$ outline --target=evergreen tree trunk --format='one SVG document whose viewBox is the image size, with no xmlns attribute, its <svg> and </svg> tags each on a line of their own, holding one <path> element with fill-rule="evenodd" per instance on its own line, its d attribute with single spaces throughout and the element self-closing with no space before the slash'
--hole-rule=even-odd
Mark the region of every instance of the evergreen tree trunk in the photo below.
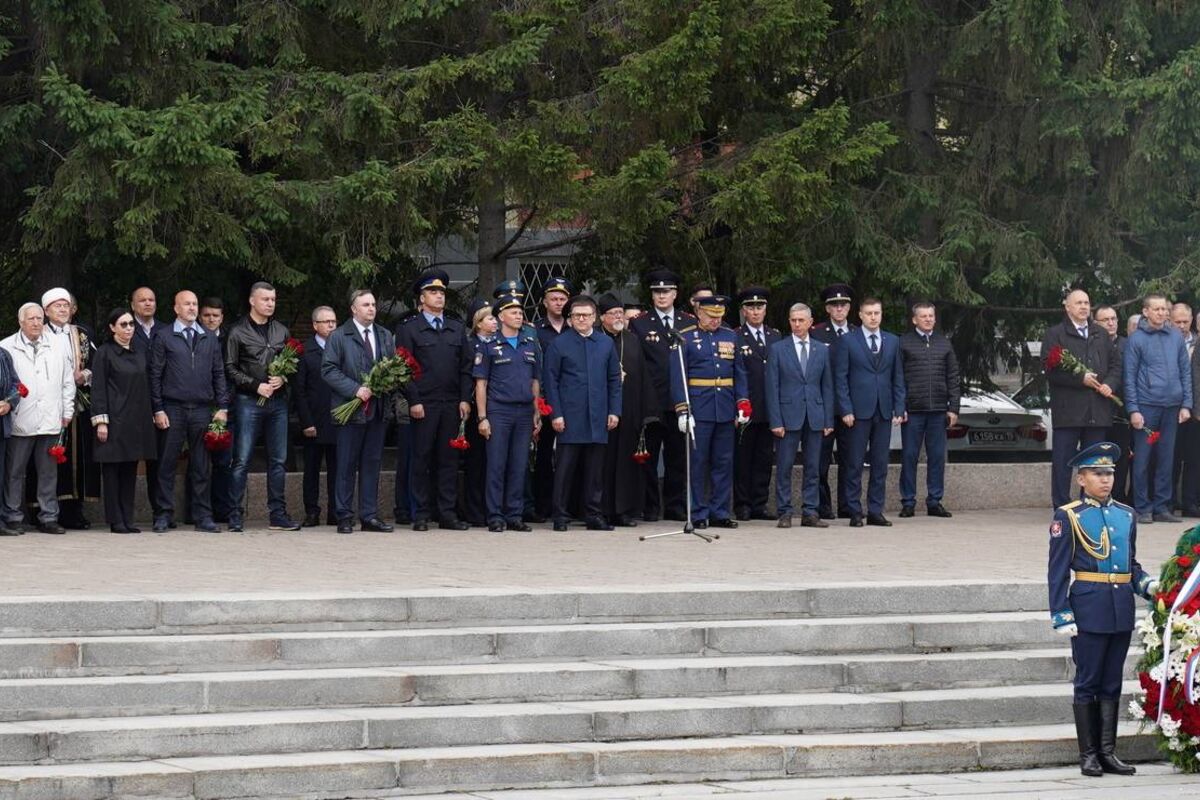
<svg viewBox="0 0 1200 800">
<path fill-rule="evenodd" d="M 488 296 L 494 286 L 505 278 L 506 256 L 503 252 L 506 242 L 506 204 L 503 184 L 496 184 L 482 190 L 478 206 L 478 244 L 479 276 L 478 291 L 480 296 Z"/>
<path fill-rule="evenodd" d="M 905 74 L 904 124 L 918 161 L 914 171 L 919 174 L 935 174 L 940 149 L 935 135 L 936 117 L 935 85 L 938 73 L 937 56 L 927 50 L 923 49 L 909 54 Z M 938 239 L 938 227 L 936 215 L 932 210 L 926 210 L 919 216 L 917 242 L 923 249 L 930 250 L 936 246 Z"/>
</svg>

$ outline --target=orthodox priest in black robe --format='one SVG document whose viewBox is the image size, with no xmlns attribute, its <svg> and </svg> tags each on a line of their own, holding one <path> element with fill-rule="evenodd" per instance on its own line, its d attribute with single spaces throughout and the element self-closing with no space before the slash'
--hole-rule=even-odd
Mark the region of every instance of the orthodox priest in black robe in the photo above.
<svg viewBox="0 0 1200 800">
<path fill-rule="evenodd" d="M 635 459 L 635 454 L 644 449 L 643 431 L 645 424 L 656 420 L 656 399 L 650 375 L 645 363 L 641 344 L 637 337 L 627 330 L 623 305 L 612 295 L 604 294 L 598 302 L 602 331 L 613 339 L 619 362 L 622 385 L 622 403 L 619 425 L 609 433 L 605 456 L 602 510 L 608 522 L 615 526 L 636 526 L 636 518 L 642 514 L 645 494 L 644 473 Z"/>
</svg>

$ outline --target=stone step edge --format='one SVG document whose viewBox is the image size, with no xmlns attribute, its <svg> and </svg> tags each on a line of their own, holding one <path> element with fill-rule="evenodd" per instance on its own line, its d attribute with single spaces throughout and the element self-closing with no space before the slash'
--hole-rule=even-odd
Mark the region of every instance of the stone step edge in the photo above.
<svg viewBox="0 0 1200 800">
<path fill-rule="evenodd" d="M 1074 727 L 1066 724 L 1015 728 L 736 737 L 543 745 L 494 745 L 420 749 L 312 752 L 278 755 L 180 758 L 137 763 L 113 762 L 43 766 L 0 767 L 0 791 L 21 796 L 142 796 L 200 798 L 296 796 L 349 797 L 390 789 L 426 792 L 598 786 L 726 780 L 941 772 L 1042 767 L 1077 762 L 1078 755 Z M 1153 737 L 1125 722 L 1121 725 L 1119 753 L 1129 761 L 1158 760 Z"/>
<path fill-rule="evenodd" d="M 410 747 L 396 743 L 407 736 L 419 741 L 471 744 L 623 741 L 650 738 L 643 732 L 663 725 L 659 736 L 670 739 L 827 732 L 922 730 L 959 727 L 956 706 L 969 704 L 998 727 L 1029 725 L 1045 721 L 1044 717 L 1026 716 L 1030 702 L 1041 708 L 1052 708 L 1057 717 L 1067 713 L 1072 687 L 1063 681 L 1043 684 L 1014 684 L 991 687 L 854 694 L 833 692 L 750 694 L 694 697 L 427 706 L 380 706 L 359 708 L 93 718 L 0 723 L 0 764 L 84 763 L 109 760 L 138 761 L 186 756 L 191 751 L 167 751 L 166 739 L 179 736 L 191 747 L 212 737 L 240 737 L 245 743 L 224 748 L 254 746 L 245 754 Z M 135 755 L 118 754 L 115 748 L 94 749 L 96 741 L 133 740 L 123 746 Z M 431 739 L 430 726 L 455 728 L 457 738 Z M 1138 686 L 1130 680 L 1123 688 L 1127 696 Z M 409 733 L 398 737 L 396 726 L 405 726 Z M 160 747 L 147 755 L 148 741 Z M 88 758 L 78 755 L 90 747 Z M 845 715 L 831 721 L 829 714 Z"/>
<path fill-rule="evenodd" d="M 1046 610 L 1047 598 L 1043 584 L 1034 581 L 982 582 L 927 581 L 787 586 L 683 586 L 654 590 L 631 588 L 527 589 L 515 588 L 413 590 L 393 594 L 283 593 L 226 595 L 60 596 L 0 598 L 0 638 L 82 632 L 139 634 L 276 629 L 287 626 L 373 627 L 403 625 L 412 628 L 506 623 L 531 624 L 603 621 L 876 616 L 900 613 L 942 613 L 948 608 L 977 613 Z"/>
</svg>

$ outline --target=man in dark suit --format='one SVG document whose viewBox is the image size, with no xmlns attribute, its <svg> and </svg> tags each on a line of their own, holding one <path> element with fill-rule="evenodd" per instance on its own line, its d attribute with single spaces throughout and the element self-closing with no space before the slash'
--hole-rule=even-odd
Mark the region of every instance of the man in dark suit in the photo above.
<svg viewBox="0 0 1200 800">
<path fill-rule="evenodd" d="M 655 270 L 646 276 L 653 303 L 652 308 L 631 322 L 630 329 L 641 342 L 648 370 L 659 401 L 660 421 L 646 426 L 646 446 L 650 456 L 644 467 L 646 474 L 646 494 L 643 518 L 647 521 L 658 521 L 662 507 L 662 518 L 680 521 L 686 518 L 685 497 L 685 435 L 679 431 L 670 390 L 671 363 L 678 358 L 676 347 L 673 343 L 673 334 L 682 328 L 695 325 L 696 319 L 692 315 L 676 311 L 674 305 L 678 292 L 679 276 L 668 270 Z M 658 465 L 660 450 L 663 458 L 663 478 L 660 504 Z"/>
<path fill-rule="evenodd" d="M 775 454 L 775 439 L 768 427 L 765 391 L 765 371 L 768 349 L 781 338 L 779 331 L 765 324 L 769 293 L 764 287 L 750 286 L 741 291 L 738 296 L 744 323 L 734 331 L 738 335 L 737 356 L 746 373 L 748 397 L 737 400 L 748 400 L 751 405 L 751 415 L 738 432 L 735 447 L 734 488 L 734 509 L 739 520 L 771 519 L 766 510 L 769 491 L 771 470 Z"/>
<path fill-rule="evenodd" d="M 320 472 L 323 460 L 326 470 L 327 524 L 337 524 L 334 503 L 336 492 L 336 434 L 331 414 L 331 389 L 322 376 L 322 363 L 328 340 L 337 327 L 336 312 L 330 306 L 319 306 L 312 311 L 311 321 L 314 334 L 306 343 L 294 381 L 294 397 L 297 414 L 304 442 L 303 498 L 305 509 L 304 528 L 320 525 Z"/>
<path fill-rule="evenodd" d="M 396 328 L 396 342 L 415 356 L 421 368 L 421 377 L 404 385 L 402 391 L 408 402 L 412 428 L 411 492 L 415 511 L 412 530 L 427 531 L 435 501 L 440 529 L 467 530 L 470 526 L 456 517 L 459 452 L 448 444 L 458 433 L 460 425 L 470 414 L 471 368 L 474 351 L 468 342 L 462 322 L 445 314 L 446 293 L 449 283 L 448 273 L 435 269 L 424 272 L 418 279 L 415 287 L 419 295 L 420 310 Z"/>
<path fill-rule="evenodd" d="M 331 388 L 331 408 L 357 397 L 364 404 L 345 425 L 337 426 L 336 441 L 337 477 L 334 502 L 338 533 L 353 533 L 353 511 L 351 507 L 357 481 L 359 518 L 363 531 L 391 532 L 393 527 L 379 518 L 378 507 L 379 480 L 386 429 L 387 397 L 375 396 L 363 381 L 378 359 L 395 354 L 395 343 L 391 333 L 375 323 L 376 303 L 373 293 L 368 290 L 356 290 L 351 294 L 350 311 L 353 318 L 332 333 L 326 345 L 322 362 L 322 375 Z"/>
<path fill-rule="evenodd" d="M 216 451 L 210 454 L 211 474 L 210 490 L 214 520 L 217 524 L 227 522 L 234 505 L 231 492 L 231 472 L 233 448 Z M 201 299 L 199 318 L 201 325 L 217 338 L 221 352 L 225 351 L 224 304 L 222 298 L 212 296 Z M 190 484 L 185 484 L 186 512 L 185 521 L 190 519 L 190 506 L 191 488 Z M 231 404 L 228 425 L 231 432 L 236 437 L 236 425 Z"/>
<path fill-rule="evenodd" d="M 823 438 L 820 467 L 819 492 L 820 497 L 818 511 L 821 519 L 835 519 L 833 496 L 829 482 L 829 471 L 833 461 L 835 442 L 839 467 L 836 490 L 837 517 L 850 518 L 849 506 L 846 496 L 846 480 L 848 472 L 845 455 L 849 452 L 849 430 L 842 422 L 840 416 L 835 415 L 833 435 Z M 822 290 L 821 297 L 828 318 L 827 322 L 813 326 L 810 333 L 813 338 L 829 346 L 831 360 L 837 344 L 845 335 L 857 328 L 848 319 L 851 308 L 852 291 L 848 285 L 839 283 L 829 285 Z"/>
<path fill-rule="evenodd" d="M 796 303 L 789 310 L 790 336 L 770 346 L 765 371 L 764 395 L 769 428 L 773 436 L 780 439 L 776 461 L 776 491 L 778 528 L 792 527 L 792 472 L 798 447 L 802 448 L 804 457 L 802 510 L 801 526 L 824 528 L 829 526 L 818 514 L 819 493 L 818 482 L 822 441 L 833 431 L 834 405 L 832 373 L 828 346 L 811 338 L 812 311 L 806 304 Z"/>
<path fill-rule="evenodd" d="M 1053 507 L 1060 507 L 1072 499 L 1072 468 L 1068 465 L 1078 451 L 1104 440 L 1104 435 L 1113 420 L 1115 405 L 1109 398 L 1122 389 L 1120 359 L 1114 342 L 1103 328 L 1091 321 L 1090 299 L 1085 291 L 1077 289 L 1068 293 L 1063 301 L 1065 313 L 1063 321 L 1047 329 L 1042 341 L 1041 357 L 1046 358 L 1054 347 L 1060 347 L 1073 355 L 1091 370 L 1082 376 L 1063 367 L 1046 370 L 1050 398 L 1053 433 L 1051 488 Z"/>
<path fill-rule="evenodd" d="M 142 286 L 134 290 L 130 297 L 130 307 L 135 318 L 134 335 L 129 348 L 135 352 L 142 352 L 149 364 L 151 347 L 154 335 L 160 330 L 170 326 L 156 319 L 156 296 L 153 290 L 148 287 Z M 158 461 L 145 461 L 144 469 L 148 499 L 155 519 L 163 515 L 159 500 L 158 485 Z M 158 433 L 159 445 L 161 450 L 162 433 Z M 176 527 L 175 523 L 172 519 L 169 523 L 171 528 Z"/>
<path fill-rule="evenodd" d="M 906 394 L 897 336 L 881 330 L 882 305 L 879 299 L 868 297 L 860 303 L 859 314 L 862 327 L 843 338 L 834 351 L 835 399 L 838 413 L 849 430 L 850 446 L 847 465 L 847 492 L 851 527 L 863 526 L 861 498 L 863 464 L 869 457 L 870 477 L 868 492 L 867 525 L 891 526 L 883 513 L 885 499 L 891 426 L 905 421 Z"/>
</svg>

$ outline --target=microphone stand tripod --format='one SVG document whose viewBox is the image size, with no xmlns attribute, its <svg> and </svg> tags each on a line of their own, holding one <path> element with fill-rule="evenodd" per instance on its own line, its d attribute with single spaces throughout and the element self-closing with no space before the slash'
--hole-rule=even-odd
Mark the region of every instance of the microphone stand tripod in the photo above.
<svg viewBox="0 0 1200 800">
<path fill-rule="evenodd" d="M 720 538 L 719 534 L 710 534 L 695 529 L 692 519 L 691 451 L 695 446 L 694 422 L 691 414 L 690 393 L 688 387 L 687 374 L 684 356 L 684 340 L 673 327 L 669 332 L 669 339 L 675 343 L 682 381 L 685 403 L 688 409 L 687 416 L 689 423 L 687 427 L 685 453 L 686 501 L 686 518 L 682 529 L 656 534 L 639 536 L 639 541 L 644 541 L 683 534 L 689 534 L 697 537 L 708 543 Z"/>
</svg>

